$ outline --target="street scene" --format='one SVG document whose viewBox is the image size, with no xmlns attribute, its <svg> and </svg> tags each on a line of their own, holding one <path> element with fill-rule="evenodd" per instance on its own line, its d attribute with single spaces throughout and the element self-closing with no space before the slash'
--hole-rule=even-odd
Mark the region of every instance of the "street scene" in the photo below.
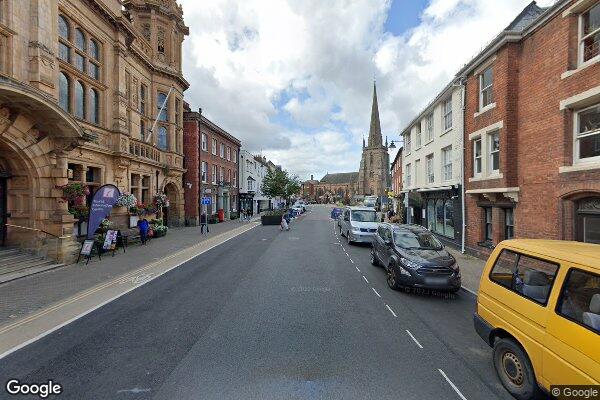
<svg viewBox="0 0 600 400">
<path fill-rule="evenodd" d="M 0 0 L 0 399 L 518 399 L 600 399 L 600 0 L 330 0 L 326 2 L 286 0 Z"/>
</svg>

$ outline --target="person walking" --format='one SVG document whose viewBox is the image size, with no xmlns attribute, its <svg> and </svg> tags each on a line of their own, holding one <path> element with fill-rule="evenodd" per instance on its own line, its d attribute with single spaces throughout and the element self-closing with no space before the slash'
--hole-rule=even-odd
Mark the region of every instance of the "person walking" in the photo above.
<svg viewBox="0 0 600 400">
<path fill-rule="evenodd" d="M 201 230 L 201 234 L 205 233 L 204 232 L 205 227 L 206 228 L 206 232 L 208 235 L 209 231 L 207 220 L 207 216 L 205 212 L 203 212 L 200 217 Z"/>
<path fill-rule="evenodd" d="M 240 211 L 240 221 L 243 222 L 246 220 L 246 212 L 244 208 L 241 208 Z"/>
<path fill-rule="evenodd" d="M 140 238 L 142 245 L 145 245 L 147 242 L 148 232 L 149 228 L 149 224 L 146 218 L 141 219 L 143 220 L 138 220 L 138 221 L 137 225 L 139 230 Z"/>
<path fill-rule="evenodd" d="M 287 213 L 285 213 L 282 215 L 281 224 L 281 230 L 284 231 L 290 231 L 289 224 Z"/>
</svg>

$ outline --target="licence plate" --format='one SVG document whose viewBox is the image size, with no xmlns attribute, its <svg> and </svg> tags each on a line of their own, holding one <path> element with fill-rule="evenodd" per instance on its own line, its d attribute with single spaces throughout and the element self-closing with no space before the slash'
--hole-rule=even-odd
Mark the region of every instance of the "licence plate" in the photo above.
<svg viewBox="0 0 600 400">
<path fill-rule="evenodd" d="M 447 279 L 445 278 L 429 277 L 425 279 L 425 283 L 431 285 L 442 285 L 447 283 Z"/>
</svg>

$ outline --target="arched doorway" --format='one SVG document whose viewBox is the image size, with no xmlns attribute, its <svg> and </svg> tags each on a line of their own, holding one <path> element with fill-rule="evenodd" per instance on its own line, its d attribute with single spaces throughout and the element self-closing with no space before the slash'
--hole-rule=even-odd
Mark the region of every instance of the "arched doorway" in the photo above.
<svg viewBox="0 0 600 400">
<path fill-rule="evenodd" d="M 167 197 L 169 201 L 169 207 L 163 208 L 163 223 L 167 226 L 171 227 L 176 226 L 180 226 L 180 218 L 181 216 L 180 209 L 182 205 L 181 198 L 179 191 L 175 184 L 171 182 L 165 185 L 164 192 Z"/>
<path fill-rule="evenodd" d="M 600 194 L 599 196 L 589 197 L 582 199 L 577 202 L 576 218 L 576 237 L 578 241 L 600 244 Z"/>
</svg>

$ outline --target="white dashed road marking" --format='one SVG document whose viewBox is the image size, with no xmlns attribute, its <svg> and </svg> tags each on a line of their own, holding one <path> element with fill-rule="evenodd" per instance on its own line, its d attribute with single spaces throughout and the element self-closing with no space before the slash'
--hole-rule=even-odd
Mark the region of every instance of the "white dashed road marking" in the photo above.
<svg viewBox="0 0 600 400">
<path fill-rule="evenodd" d="M 443 370 L 439 369 L 438 370 L 441 374 L 446 380 L 458 395 L 462 400 L 467 400 L 466 398 L 455 385 L 447 376 L 444 372 Z"/>
<path fill-rule="evenodd" d="M 398 317 L 397 316 L 393 310 L 388 306 L 390 305 L 385 304 L 385 305 L 390 312 L 391 312 L 394 317 Z"/>
<path fill-rule="evenodd" d="M 359 272 L 361 272 L 359 268 L 355 266 L 356 270 Z"/>
<path fill-rule="evenodd" d="M 370 283 L 369 282 L 365 276 L 364 275 L 362 276 L 366 283 Z"/>
<path fill-rule="evenodd" d="M 417 345 L 418 347 L 422 349 L 423 347 L 419 342 L 413 335 L 409 330 L 406 330 L 406 331 L 408 334 Z"/>
<path fill-rule="evenodd" d="M 377 296 L 381 298 L 381 296 L 373 287 L 372 289 Z"/>
</svg>

